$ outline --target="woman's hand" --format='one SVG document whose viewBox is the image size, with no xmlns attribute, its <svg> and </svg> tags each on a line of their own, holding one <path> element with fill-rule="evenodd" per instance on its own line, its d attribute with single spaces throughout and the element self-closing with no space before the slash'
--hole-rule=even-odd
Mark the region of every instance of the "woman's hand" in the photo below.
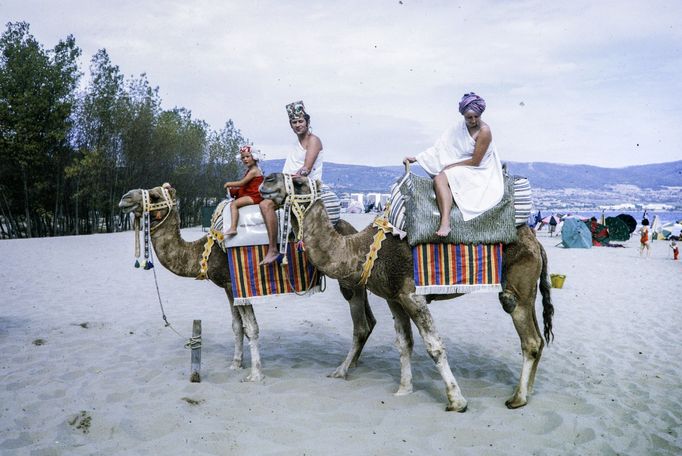
<svg viewBox="0 0 682 456">
<path fill-rule="evenodd" d="M 403 159 L 403 164 L 413 163 L 417 161 L 415 157 L 411 156 L 408 156 Z"/>
</svg>

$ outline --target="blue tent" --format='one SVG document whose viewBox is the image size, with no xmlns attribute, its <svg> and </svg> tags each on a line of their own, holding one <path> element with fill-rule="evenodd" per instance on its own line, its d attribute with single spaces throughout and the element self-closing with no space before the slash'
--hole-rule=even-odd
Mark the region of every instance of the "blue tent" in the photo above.
<svg viewBox="0 0 682 456">
<path fill-rule="evenodd" d="M 567 248 L 592 248 L 592 235 L 588 226 L 578 218 L 568 217 L 564 220 L 561 232 L 562 240 L 562 245 Z"/>
</svg>

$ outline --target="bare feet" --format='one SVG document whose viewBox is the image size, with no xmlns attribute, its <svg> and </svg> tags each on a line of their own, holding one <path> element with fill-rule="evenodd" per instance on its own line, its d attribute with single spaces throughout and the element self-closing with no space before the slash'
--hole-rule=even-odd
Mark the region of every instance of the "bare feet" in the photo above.
<svg viewBox="0 0 682 456">
<path fill-rule="evenodd" d="M 233 236 L 237 234 L 237 230 L 235 229 L 231 229 L 224 233 L 225 236 Z"/>
<path fill-rule="evenodd" d="M 435 234 L 440 237 L 445 237 L 450 233 L 451 229 L 449 226 L 447 227 L 441 227 L 437 230 Z"/>
<path fill-rule="evenodd" d="M 258 264 L 261 265 L 267 265 L 272 263 L 276 261 L 279 255 L 279 254 L 276 250 L 274 251 L 269 249 L 266 255 L 263 260 Z"/>
</svg>

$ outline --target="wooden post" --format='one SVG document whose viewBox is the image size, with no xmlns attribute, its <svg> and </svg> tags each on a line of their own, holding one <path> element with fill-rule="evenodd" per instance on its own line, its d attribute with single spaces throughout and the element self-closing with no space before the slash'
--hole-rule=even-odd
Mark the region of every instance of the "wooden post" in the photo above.
<svg viewBox="0 0 682 456">
<path fill-rule="evenodd" d="M 193 320 L 193 327 L 192 336 L 194 340 L 198 340 L 198 343 L 192 344 L 191 351 L 191 365 L 190 382 L 197 383 L 201 381 L 200 377 L 201 355 L 201 320 Z"/>
</svg>

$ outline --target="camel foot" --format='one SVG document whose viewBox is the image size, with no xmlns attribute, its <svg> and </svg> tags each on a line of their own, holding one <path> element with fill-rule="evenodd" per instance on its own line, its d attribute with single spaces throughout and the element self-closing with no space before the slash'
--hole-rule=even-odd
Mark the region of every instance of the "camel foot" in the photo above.
<svg viewBox="0 0 682 456">
<path fill-rule="evenodd" d="M 268 265 L 274 262 L 278 259 L 279 255 L 279 253 L 277 252 L 273 253 L 269 251 L 268 252 L 264 258 L 259 264 L 260 265 Z"/>
<path fill-rule="evenodd" d="M 451 228 L 450 227 L 446 227 L 444 228 L 442 227 L 438 229 L 435 234 L 440 237 L 444 237 L 448 236 L 451 230 Z"/>
<path fill-rule="evenodd" d="M 244 382 L 261 382 L 264 378 L 263 374 L 259 372 L 252 372 L 241 381 Z"/>
<path fill-rule="evenodd" d="M 458 408 L 451 404 L 447 405 L 445 410 L 449 412 L 451 411 L 455 411 L 461 413 L 463 413 L 467 411 L 468 405 L 466 402 L 463 407 Z"/>
<path fill-rule="evenodd" d="M 347 379 L 347 370 L 343 368 L 340 366 L 333 372 L 327 375 L 328 378 L 337 378 L 345 380 Z"/>
<path fill-rule="evenodd" d="M 507 291 L 504 291 L 499 293 L 498 297 L 500 301 L 505 312 L 511 314 L 515 309 L 517 305 L 516 297 L 512 293 Z"/>
<path fill-rule="evenodd" d="M 394 396 L 405 396 L 410 394 L 414 391 L 412 385 L 406 386 L 402 386 L 402 384 L 394 394 Z"/>
<path fill-rule="evenodd" d="M 508 409 L 516 409 L 524 406 L 527 404 L 527 400 L 523 400 L 519 398 L 515 397 L 513 397 L 508 400 L 505 403 Z"/>
<path fill-rule="evenodd" d="M 234 359 L 230 365 L 229 369 L 232 370 L 239 370 L 243 368 L 242 361 L 240 360 Z"/>
</svg>

